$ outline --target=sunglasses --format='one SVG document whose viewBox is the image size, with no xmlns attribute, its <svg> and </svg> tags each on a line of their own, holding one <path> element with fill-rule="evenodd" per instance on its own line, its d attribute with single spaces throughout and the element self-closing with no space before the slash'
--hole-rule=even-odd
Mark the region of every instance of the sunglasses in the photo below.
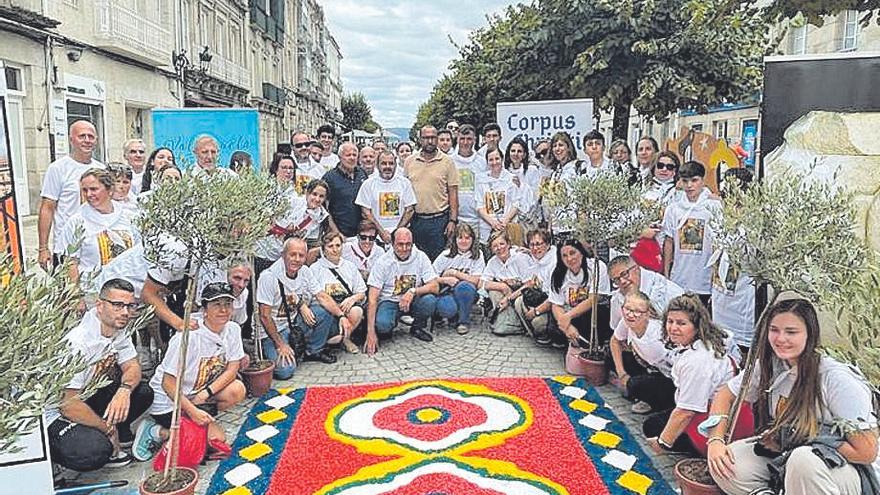
<svg viewBox="0 0 880 495">
<path fill-rule="evenodd" d="M 547 150 L 542 150 L 544 151 L 537 151 L 536 154 L 536 158 L 540 159 L 545 157 L 547 153 Z"/>
<path fill-rule="evenodd" d="M 303 143 L 297 143 L 293 145 L 294 148 L 299 149 L 310 147 L 313 144 L 310 142 L 307 142 Z"/>
<path fill-rule="evenodd" d="M 678 167 L 673 163 L 668 163 L 658 162 L 655 167 L 657 169 L 661 169 L 674 170 Z"/>
<path fill-rule="evenodd" d="M 359 234 L 358 236 L 359 240 L 364 241 L 368 241 L 373 242 L 376 240 L 376 236 L 363 235 Z"/>
</svg>

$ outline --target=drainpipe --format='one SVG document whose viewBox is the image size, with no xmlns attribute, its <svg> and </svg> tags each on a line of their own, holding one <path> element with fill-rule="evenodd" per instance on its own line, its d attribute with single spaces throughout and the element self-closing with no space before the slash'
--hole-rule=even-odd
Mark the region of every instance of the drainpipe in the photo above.
<svg viewBox="0 0 880 495">
<path fill-rule="evenodd" d="M 53 88 L 56 82 L 55 79 L 56 74 L 54 64 L 53 52 L 54 42 L 52 36 L 47 36 L 44 45 L 44 60 L 45 90 L 47 110 L 47 123 L 50 163 L 56 160 L 54 137 L 55 137 L 54 112 L 55 108 L 53 102 Z M 44 6 L 47 0 L 43 0 Z"/>
</svg>

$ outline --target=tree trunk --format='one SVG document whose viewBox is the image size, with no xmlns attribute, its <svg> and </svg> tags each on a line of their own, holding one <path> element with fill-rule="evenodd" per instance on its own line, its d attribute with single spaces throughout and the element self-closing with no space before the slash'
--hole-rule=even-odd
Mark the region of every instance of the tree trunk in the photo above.
<svg viewBox="0 0 880 495">
<path fill-rule="evenodd" d="M 597 313 L 598 309 L 599 259 L 595 247 L 597 243 L 593 242 L 593 247 L 593 273 L 590 275 L 592 279 L 591 289 L 592 293 L 591 323 L 590 342 L 590 351 L 592 356 L 596 355 L 600 347 L 598 339 L 598 330 L 597 326 L 598 322 L 598 317 Z"/>
<path fill-rule="evenodd" d="M 610 140 L 619 139 L 627 140 L 629 127 L 631 101 L 622 101 L 615 103 L 613 110 L 613 122 L 612 135 Z"/>
</svg>

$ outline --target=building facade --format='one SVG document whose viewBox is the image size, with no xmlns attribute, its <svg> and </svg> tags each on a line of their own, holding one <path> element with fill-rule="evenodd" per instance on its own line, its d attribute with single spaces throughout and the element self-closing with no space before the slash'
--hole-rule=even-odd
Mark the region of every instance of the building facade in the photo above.
<svg viewBox="0 0 880 495">
<path fill-rule="evenodd" d="M 301 128 L 313 131 L 319 123 L 340 121 L 341 78 L 338 70 L 341 52 L 326 27 L 322 8 L 313 0 L 14 0 L 0 0 L 0 61 L 6 81 L 11 153 L 19 208 L 21 215 L 36 214 L 42 179 L 49 162 L 68 152 L 68 124 L 81 118 L 94 122 L 100 138 L 95 157 L 102 161 L 122 161 L 122 145 L 128 138 L 141 138 L 152 144 L 152 109 L 182 107 L 254 107 L 260 112 L 261 155 L 268 162 L 278 143 L 288 142 L 291 130 Z M 299 30 L 300 10 L 308 9 L 307 30 Z M 302 63 L 302 46 L 308 46 L 308 64 Z M 331 54 L 335 70 L 329 69 L 327 52 Z M 313 72 L 303 75 L 298 72 L 303 66 Z"/>
<path fill-rule="evenodd" d="M 647 135 L 655 137 L 662 145 L 667 139 L 676 137 L 681 128 L 685 127 L 711 134 L 717 138 L 723 138 L 730 144 L 740 143 L 754 135 L 759 140 L 760 110 L 760 93 L 746 101 L 724 105 L 710 109 L 707 113 L 698 113 L 688 110 L 682 110 L 672 115 L 665 122 L 654 122 L 633 111 L 630 120 L 630 128 L 627 139 L 633 149 L 640 136 Z M 880 52 L 880 27 L 872 21 L 869 26 L 861 26 L 859 21 L 864 14 L 850 10 L 826 18 L 822 27 L 808 24 L 799 19 L 791 20 L 776 29 L 786 31 L 777 51 L 779 55 L 805 55 L 860 51 L 871 52 Z M 612 115 L 603 113 L 600 117 L 600 130 L 607 136 L 611 137 Z M 753 149 L 761 149 L 757 141 Z"/>
</svg>

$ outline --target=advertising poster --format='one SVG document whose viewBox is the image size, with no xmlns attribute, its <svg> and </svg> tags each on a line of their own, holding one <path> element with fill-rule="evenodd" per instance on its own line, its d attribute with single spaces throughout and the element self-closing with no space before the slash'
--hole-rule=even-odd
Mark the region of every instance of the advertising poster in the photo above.
<svg viewBox="0 0 880 495">
<path fill-rule="evenodd" d="M 23 265 L 23 260 L 18 219 L 13 172 L 8 131 L 8 124 L 6 112 L 6 103 L 3 89 L 0 87 L 0 256 L 7 255 L 12 256 L 15 272 L 20 271 Z"/>
<path fill-rule="evenodd" d="M 508 144 L 516 136 L 523 138 L 531 151 L 537 141 L 543 138 L 549 139 L 557 132 L 564 131 L 570 135 L 576 147 L 580 159 L 586 159 L 583 149 L 583 136 L 595 127 L 593 99 L 571 99 L 522 102 L 505 102 L 497 103 L 496 108 L 497 121 L 502 130 L 500 148 L 505 151 Z"/>
<path fill-rule="evenodd" d="M 186 169 L 196 164 L 193 148 L 196 138 L 204 134 L 214 137 L 219 145 L 218 167 L 228 168 L 232 155 L 237 151 L 243 151 L 250 155 L 255 166 L 261 163 L 259 152 L 259 123 L 257 110 L 240 108 L 220 109 L 187 109 L 157 109 L 152 111 L 154 135 L 154 145 L 158 147 L 162 146 L 170 148 L 174 154 L 179 167 Z"/>
</svg>

